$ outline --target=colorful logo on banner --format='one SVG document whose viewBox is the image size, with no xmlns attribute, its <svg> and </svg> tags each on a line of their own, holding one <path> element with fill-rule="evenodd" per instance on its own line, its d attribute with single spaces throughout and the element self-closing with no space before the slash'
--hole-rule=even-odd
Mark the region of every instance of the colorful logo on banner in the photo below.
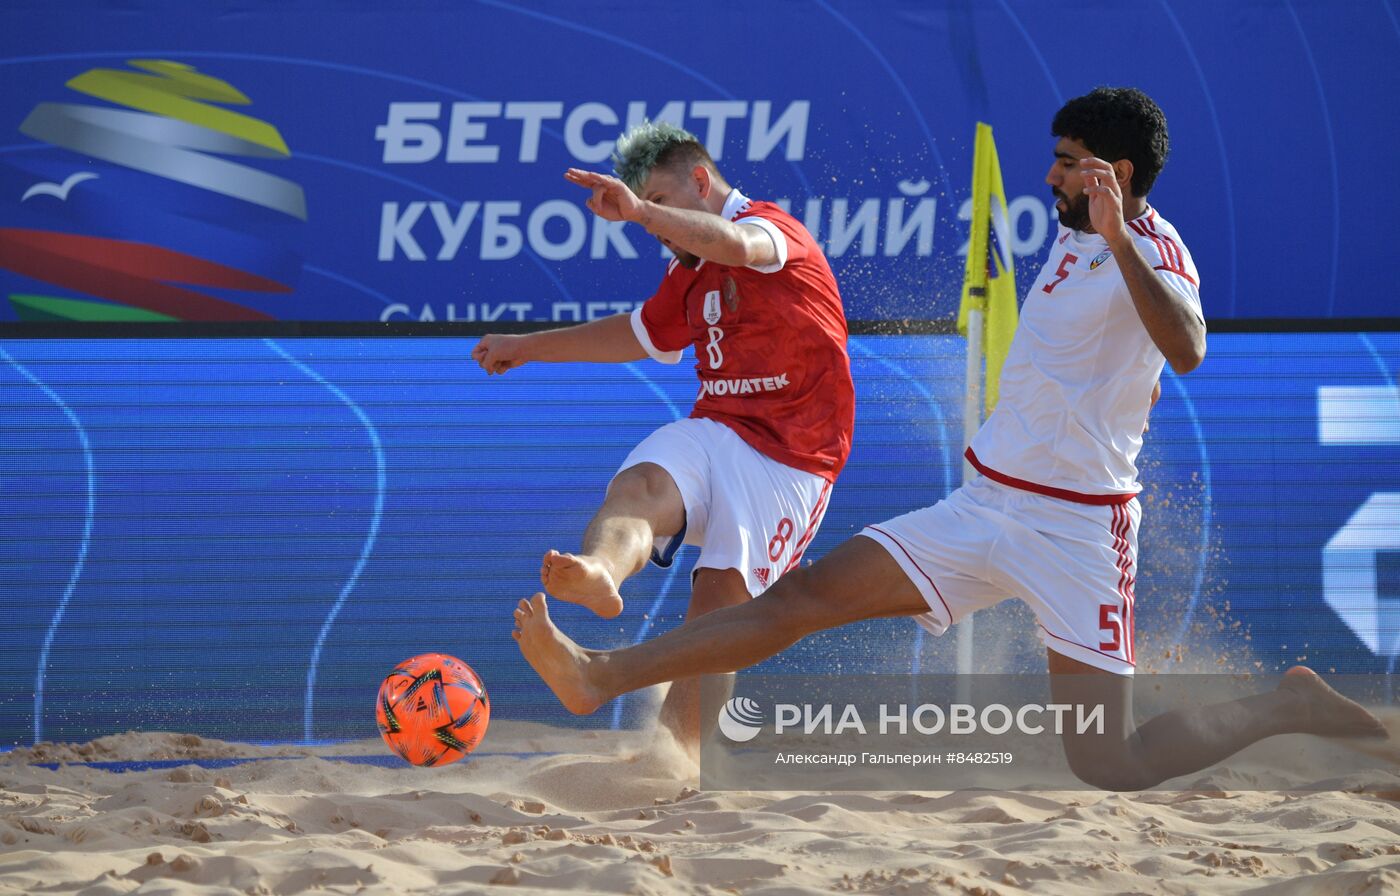
<svg viewBox="0 0 1400 896">
<path fill-rule="evenodd" d="M 241 303 L 239 293 L 289 293 L 300 276 L 303 257 L 292 248 L 302 240 L 308 211 L 300 185 L 226 156 L 285 160 L 291 153 L 275 126 L 221 106 L 251 104 L 249 98 L 227 83 L 172 60 L 131 60 L 134 71 L 98 68 L 67 81 L 72 90 L 125 108 L 69 103 L 39 103 L 20 124 L 20 132 L 49 146 L 38 151 L 9 155 L 0 166 L 0 268 L 79 296 L 17 292 L 7 296 L 21 320 L 55 321 L 243 321 L 272 319 L 273 315 Z"/>
</svg>

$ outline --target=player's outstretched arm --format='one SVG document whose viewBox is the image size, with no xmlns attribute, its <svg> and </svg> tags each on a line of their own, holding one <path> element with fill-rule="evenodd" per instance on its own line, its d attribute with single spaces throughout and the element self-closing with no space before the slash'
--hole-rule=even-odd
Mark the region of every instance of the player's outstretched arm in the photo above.
<svg viewBox="0 0 1400 896">
<path fill-rule="evenodd" d="M 472 358 L 489 374 L 500 374 L 529 362 L 585 362 L 618 363 L 643 359 L 648 356 L 632 329 L 630 315 L 623 313 L 574 326 L 524 334 L 490 334 L 483 337 L 472 350 Z"/>
<path fill-rule="evenodd" d="M 644 200 L 636 195 L 618 178 L 581 169 L 567 169 L 566 180 L 593 191 L 586 205 L 599 216 L 611 221 L 628 221 L 640 224 L 665 244 L 717 264 L 733 267 L 765 267 L 779 262 L 778 249 L 767 232 L 756 227 L 734 223 L 709 212 L 671 207 Z"/>
</svg>

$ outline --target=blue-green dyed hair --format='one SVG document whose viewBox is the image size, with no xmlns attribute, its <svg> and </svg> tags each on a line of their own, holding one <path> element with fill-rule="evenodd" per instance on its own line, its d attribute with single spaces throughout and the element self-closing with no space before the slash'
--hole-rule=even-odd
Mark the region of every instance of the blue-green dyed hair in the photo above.
<svg viewBox="0 0 1400 896">
<path fill-rule="evenodd" d="M 718 176 L 718 170 L 704 145 L 691 133 L 673 124 L 648 120 L 628 130 L 617 139 L 612 159 L 615 174 L 635 193 L 639 193 L 652 171 L 660 167 L 676 167 L 689 171 L 696 165 L 703 164 Z"/>
</svg>

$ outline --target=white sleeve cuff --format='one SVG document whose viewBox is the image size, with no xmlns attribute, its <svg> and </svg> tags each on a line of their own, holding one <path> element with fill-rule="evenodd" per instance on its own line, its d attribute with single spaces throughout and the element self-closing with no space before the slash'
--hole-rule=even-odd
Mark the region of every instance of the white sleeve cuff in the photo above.
<svg viewBox="0 0 1400 896">
<path fill-rule="evenodd" d="M 1158 269 L 1154 271 L 1166 287 L 1181 297 L 1199 320 L 1204 324 L 1204 317 L 1198 290 L 1195 284 L 1188 278 L 1174 271 L 1162 269 Z"/>
<path fill-rule="evenodd" d="M 642 319 L 642 306 L 638 305 L 631 313 L 630 320 L 634 334 L 648 355 L 657 361 L 664 364 L 677 364 L 682 360 L 683 351 L 663 352 L 654 345 Z"/>
<path fill-rule="evenodd" d="M 740 219 L 737 224 L 756 227 L 764 231 L 771 239 L 775 248 L 777 258 L 774 263 L 767 265 L 748 265 L 749 268 L 760 273 L 771 274 L 782 270 L 786 263 L 788 256 L 788 246 L 786 237 L 774 223 L 761 217 L 754 216 Z"/>
</svg>

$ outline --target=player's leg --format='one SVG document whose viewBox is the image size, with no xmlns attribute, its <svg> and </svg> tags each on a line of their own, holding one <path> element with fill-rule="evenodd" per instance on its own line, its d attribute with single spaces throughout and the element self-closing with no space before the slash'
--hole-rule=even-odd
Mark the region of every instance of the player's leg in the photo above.
<svg viewBox="0 0 1400 896">
<path fill-rule="evenodd" d="M 659 721 L 683 747 L 692 752 L 697 752 L 705 731 L 703 721 L 716 719 L 720 707 L 715 706 L 713 711 L 703 711 L 701 705 L 704 677 L 687 677 L 673 681 L 660 710 Z M 745 578 L 735 569 L 700 568 L 695 571 L 690 602 L 686 617 L 686 625 L 711 612 L 745 603 L 752 599 Z M 711 692 L 716 694 L 732 690 L 733 673 L 727 673 L 710 677 Z"/>
<path fill-rule="evenodd" d="M 715 610 L 741 603 L 762 592 L 786 570 L 796 567 L 821 526 L 834 485 L 820 476 L 784 465 L 761 454 L 725 425 L 699 420 L 696 427 L 705 445 L 708 462 L 707 498 L 696 509 L 705 526 L 688 528 L 688 540 L 701 546 L 693 576 L 687 622 Z M 700 707 L 700 693 L 716 698 L 732 688 L 732 676 L 685 677 L 672 683 L 659 718 L 683 746 L 698 753 L 703 727 L 715 724 L 719 707 Z"/>
<path fill-rule="evenodd" d="M 808 634 L 865 619 L 929 613 L 929 604 L 885 547 L 863 536 L 854 536 L 812 566 L 794 568 L 756 599 L 709 613 L 647 642 L 614 651 L 586 650 L 569 639 L 550 621 L 543 594 L 521 602 L 515 612 L 515 636 L 525 657 L 570 711 L 586 715 L 618 695 L 659 683 L 697 675 L 738 671 L 776 654 Z"/>
<path fill-rule="evenodd" d="M 1281 733 L 1308 733 L 1326 736 L 1386 736 L 1383 724 L 1364 708 L 1334 691 L 1312 669 L 1292 667 L 1275 690 L 1231 701 L 1177 708 L 1137 725 L 1133 713 L 1133 676 L 1114 674 L 1052 650 L 1048 651 L 1052 698 L 1058 704 L 1104 706 L 1104 732 L 1077 733 L 1071 725 L 1061 737 L 1071 769 L 1086 783 L 1109 790 L 1138 790 L 1212 766 L 1257 741 Z"/>
<path fill-rule="evenodd" d="M 1291 670 L 1277 690 L 1230 701 L 1181 707 L 1138 725 L 1133 711 L 1134 629 L 1134 589 L 1140 509 L 1136 501 L 1114 506 L 1089 506 L 1031 494 L 1006 492 L 1005 547 L 997 552 L 997 574 L 1035 610 L 1047 648 L 1052 697 L 1055 702 L 1104 708 L 1104 730 L 1078 733 L 1074 726 L 1067 727 L 1061 739 L 1072 770 L 1088 784 L 1112 790 L 1137 790 L 1211 766 L 1258 740 L 1277 734 L 1300 732 L 1359 735 L 1383 732 L 1379 722 L 1362 708 L 1333 691 L 1314 673 L 1301 667 Z"/>
<path fill-rule="evenodd" d="M 560 599 L 585 606 L 604 618 L 613 618 L 623 610 L 619 589 L 623 581 L 643 568 L 652 550 L 655 537 L 679 534 L 686 522 L 686 510 L 679 488 L 669 472 L 656 463 L 644 462 L 624 468 L 610 483 L 603 504 L 588 525 L 583 538 L 582 550 L 576 554 L 549 550 L 542 560 L 541 581 L 547 591 Z"/>
</svg>

